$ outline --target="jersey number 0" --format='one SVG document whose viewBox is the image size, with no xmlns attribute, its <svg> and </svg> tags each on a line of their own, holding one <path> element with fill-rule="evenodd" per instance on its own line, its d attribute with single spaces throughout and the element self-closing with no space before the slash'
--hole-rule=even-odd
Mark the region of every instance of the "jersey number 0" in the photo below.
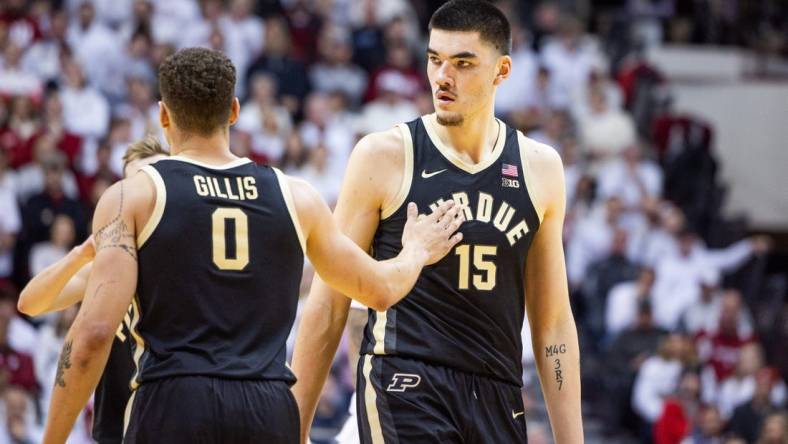
<svg viewBox="0 0 788 444">
<path fill-rule="evenodd" d="M 212 227 L 213 261 L 219 269 L 237 271 L 242 270 L 249 262 L 248 217 L 240 208 L 224 208 L 217 208 L 212 214 Z M 235 244 L 235 253 L 234 257 L 228 257 L 227 251 L 226 226 L 228 220 L 232 220 L 235 227 L 234 246 Z"/>
</svg>

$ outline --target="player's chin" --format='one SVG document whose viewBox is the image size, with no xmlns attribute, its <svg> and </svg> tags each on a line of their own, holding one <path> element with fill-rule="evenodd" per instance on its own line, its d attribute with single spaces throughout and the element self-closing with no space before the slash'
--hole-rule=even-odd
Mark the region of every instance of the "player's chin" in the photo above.
<svg viewBox="0 0 788 444">
<path fill-rule="evenodd" d="M 437 121 L 440 125 L 447 126 L 460 126 L 463 122 L 463 117 L 461 113 L 437 109 L 436 112 Z"/>
</svg>

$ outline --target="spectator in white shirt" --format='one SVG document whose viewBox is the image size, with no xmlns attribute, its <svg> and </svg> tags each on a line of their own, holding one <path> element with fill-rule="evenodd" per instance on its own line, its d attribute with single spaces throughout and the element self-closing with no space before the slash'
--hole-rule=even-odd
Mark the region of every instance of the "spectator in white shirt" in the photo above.
<svg viewBox="0 0 788 444">
<path fill-rule="evenodd" d="M 50 313 L 55 316 L 53 321 L 41 325 L 37 347 L 33 355 L 36 375 L 42 388 L 40 399 L 43 410 L 42 414 L 46 416 L 53 388 L 51 382 L 55 377 L 59 358 L 63 345 L 64 339 L 79 310 L 77 305 L 73 305 L 57 313 Z M 87 444 L 93 442 L 88 435 L 88 430 L 85 423 L 86 419 L 83 411 L 74 427 L 67 443 L 72 444 Z"/>
<path fill-rule="evenodd" d="M 720 410 L 721 416 L 726 421 L 730 419 L 735 408 L 750 401 L 755 394 L 756 386 L 756 376 L 759 371 L 764 368 L 764 360 L 763 351 L 760 345 L 756 343 L 750 343 L 741 348 L 735 373 L 721 383 L 716 398 L 716 404 Z M 781 380 L 771 387 L 769 398 L 772 405 L 777 406 L 784 405 L 786 398 L 786 386 Z"/>
<path fill-rule="evenodd" d="M 497 87 L 495 101 L 495 113 L 507 116 L 528 111 L 529 103 L 534 95 L 539 64 L 536 53 L 532 50 L 525 31 L 518 25 L 512 25 L 512 36 L 513 50 L 511 54 L 512 65 L 517 75 L 511 77 Z"/>
<path fill-rule="evenodd" d="M 29 268 L 32 275 L 36 275 L 45 268 L 61 259 L 66 255 L 73 244 L 75 236 L 74 221 L 68 216 L 63 214 L 55 217 L 51 229 L 51 233 L 49 241 L 39 243 L 33 246 L 30 255 L 30 264 Z"/>
<path fill-rule="evenodd" d="M 397 71 L 390 70 L 379 75 L 377 81 L 377 86 L 379 93 L 378 97 L 364 106 L 361 112 L 356 130 L 357 134 L 366 134 L 387 129 L 400 122 L 409 121 L 419 116 L 418 110 L 406 94 L 415 93 L 411 85 L 412 81 Z"/>
<path fill-rule="evenodd" d="M 604 59 L 595 42 L 583 35 L 583 24 L 576 17 L 564 17 L 557 38 L 547 41 L 541 51 L 542 64 L 550 71 L 552 79 L 551 87 L 557 100 L 557 105 L 563 108 L 570 108 L 572 96 L 582 95 L 593 69 L 606 65 Z"/>
<path fill-rule="evenodd" d="M 60 58 L 66 44 L 66 32 L 68 28 L 68 16 L 65 11 L 57 10 L 51 13 L 49 27 L 46 29 L 45 38 L 34 43 L 33 46 L 26 50 L 22 59 L 22 66 L 24 70 L 34 75 L 39 79 L 43 81 L 55 80 L 59 75 L 61 68 Z"/>
<path fill-rule="evenodd" d="M 110 121 L 110 109 L 107 100 L 99 91 L 88 85 L 82 71 L 81 65 L 74 60 L 68 59 L 64 63 L 65 86 L 62 90 L 61 97 L 65 129 L 83 138 L 81 169 L 84 174 L 92 174 L 96 169 L 95 156 L 98 140 L 106 135 Z"/>
<path fill-rule="evenodd" d="M 9 277 L 13 271 L 13 253 L 16 243 L 17 237 L 21 229 L 21 216 L 15 193 L 15 173 L 8 168 L 8 160 L 5 151 L 0 150 L 0 279 Z"/>
<path fill-rule="evenodd" d="M 32 406 L 32 400 L 30 394 L 18 386 L 10 385 L 3 390 L 2 397 L 2 410 L 4 414 L 0 423 L 0 444 L 24 444 L 42 442 L 43 434 L 43 429 L 36 423 L 34 410 Z"/>
<path fill-rule="evenodd" d="M 693 232 L 685 231 L 679 235 L 679 254 L 664 257 L 658 261 L 655 269 L 656 277 L 652 299 L 656 324 L 663 328 L 670 330 L 675 329 L 682 314 L 698 300 L 700 285 L 704 271 L 708 265 L 699 255 L 693 254 L 693 246 L 695 242 L 695 236 Z"/>
<path fill-rule="evenodd" d="M 154 41 L 158 43 L 166 43 L 178 46 L 183 35 L 183 30 L 193 25 L 199 21 L 201 17 L 199 5 L 197 1 L 191 0 L 168 0 L 166 1 L 151 1 L 153 8 L 153 15 L 151 19 L 151 26 L 153 33 Z"/>
<path fill-rule="evenodd" d="M 247 84 L 245 77 L 246 71 L 250 63 L 262 52 L 265 34 L 264 23 L 261 18 L 252 14 L 253 0 L 231 0 L 228 12 L 219 19 L 219 23 L 222 30 L 232 29 L 236 32 L 233 37 L 225 42 L 225 48 L 226 52 L 235 65 L 239 77 L 236 84 L 239 89 Z M 242 96 L 248 92 L 238 90 L 237 95 Z"/>
<path fill-rule="evenodd" d="M 663 410 L 664 398 L 676 391 L 683 367 L 682 358 L 686 351 L 686 339 L 677 334 L 672 334 L 663 340 L 657 354 L 645 360 L 641 366 L 636 378 L 632 396 L 632 407 L 641 419 L 650 424 L 654 423 L 659 417 Z"/>
<path fill-rule="evenodd" d="M 160 124 L 158 119 L 159 115 L 159 107 L 154 95 L 153 86 L 151 82 L 152 78 L 142 74 L 129 76 L 127 81 L 128 95 L 127 102 L 117 107 L 115 111 L 115 115 L 129 121 L 130 127 L 130 139 L 137 140 L 143 139 L 147 135 L 151 133 L 162 139 Z"/>
<path fill-rule="evenodd" d="M 597 179 L 597 189 L 599 198 L 604 199 L 613 196 L 619 197 L 624 205 L 625 212 L 639 214 L 643 208 L 645 199 L 656 199 L 661 197 L 663 181 L 662 171 L 656 163 L 642 158 L 640 145 L 634 144 L 624 149 L 620 157 L 614 159 L 604 165 L 599 171 Z"/>
<path fill-rule="evenodd" d="M 296 175 L 304 179 L 315 187 L 329 206 L 333 207 L 337 200 L 341 186 L 341 176 L 333 175 L 328 169 L 328 151 L 322 144 L 315 147 L 311 152 L 309 161 Z"/>
<path fill-rule="evenodd" d="M 590 103 L 587 99 L 587 95 L 588 91 L 593 90 L 599 91 L 605 99 L 605 102 L 610 109 L 617 110 L 622 110 L 623 106 L 623 94 L 619 85 L 610 77 L 608 72 L 600 67 L 594 67 L 591 71 L 584 89 L 575 90 L 572 98 L 571 113 L 576 120 L 582 120 L 591 113 Z"/>
<path fill-rule="evenodd" d="M 114 77 L 111 67 L 119 62 L 122 53 L 123 43 L 118 34 L 96 19 L 95 7 L 91 1 L 83 1 L 79 6 L 77 19 L 72 21 L 67 31 L 67 41 L 75 57 L 84 68 L 86 77 L 100 90 L 111 93 Z"/>
<path fill-rule="evenodd" d="M 692 305 L 682 314 L 680 324 L 681 330 L 687 334 L 693 336 L 702 331 L 711 329 L 718 324 L 720 305 L 720 296 L 718 286 L 720 278 L 720 273 L 716 270 L 712 268 L 707 268 L 702 272 L 700 283 L 700 297 L 696 304 Z"/>
<path fill-rule="evenodd" d="M 43 91 L 41 82 L 35 74 L 24 69 L 21 62 L 23 53 L 21 48 L 13 43 L 9 42 L 5 46 L 3 53 L 2 65 L 0 63 L 0 95 L 5 96 L 13 96 L 22 95 L 34 98 L 40 97 Z"/>
<path fill-rule="evenodd" d="M 589 113 L 579 121 L 581 141 L 587 152 L 595 163 L 600 164 L 612 158 L 636 142 L 636 133 L 634 121 L 628 114 L 621 110 L 613 109 L 608 103 L 603 91 L 597 88 L 588 89 L 587 98 L 589 105 Z"/>
<path fill-rule="evenodd" d="M 242 106 L 239 118 L 235 125 L 236 129 L 249 135 L 251 139 L 251 149 L 256 156 L 260 156 L 271 161 L 278 161 L 284 153 L 287 138 L 292 130 L 292 119 L 287 109 L 280 105 L 277 100 L 276 81 L 271 75 L 261 72 L 253 75 L 250 83 L 251 87 L 251 98 Z"/>
<path fill-rule="evenodd" d="M 209 46 L 210 35 L 213 29 L 219 26 L 219 19 L 223 12 L 223 5 L 221 0 L 204 0 L 197 3 L 200 9 L 201 17 L 191 23 L 188 27 L 183 29 L 181 35 L 179 43 L 179 48 L 199 46 Z"/>
<path fill-rule="evenodd" d="M 556 149 L 561 154 L 563 151 L 561 144 L 564 136 L 568 131 L 571 125 L 570 118 L 566 112 L 554 110 L 553 111 L 541 114 L 542 121 L 539 129 L 528 133 L 528 137 L 539 142 L 551 146 Z"/>
<path fill-rule="evenodd" d="M 336 112 L 331 107 L 330 97 L 322 93 L 312 93 L 307 98 L 305 106 L 306 119 L 302 123 L 299 130 L 299 134 L 306 148 L 310 151 L 322 143 L 328 151 L 327 166 L 330 175 L 336 177 L 342 177 L 353 145 L 355 135 L 352 128 L 342 120 L 338 119 Z"/>
<path fill-rule="evenodd" d="M 595 209 L 590 216 L 578 223 L 567 246 L 567 272 L 570 286 L 575 289 L 582 283 L 589 265 L 602 259 L 610 252 L 615 232 L 618 226 L 621 213 L 621 201 L 614 197 L 609 199 Z"/>
<path fill-rule="evenodd" d="M 310 82 L 315 90 L 327 93 L 341 91 L 349 100 L 354 108 L 360 104 L 367 87 L 367 75 L 360 67 L 352 63 L 353 50 L 348 31 L 335 25 L 325 25 L 321 31 L 321 35 L 318 41 L 318 51 L 322 60 L 311 66 L 309 73 Z"/>
<path fill-rule="evenodd" d="M 615 286 L 611 289 L 606 302 L 606 330 L 609 337 L 614 338 L 623 331 L 633 326 L 637 317 L 638 311 L 638 306 L 645 301 L 650 302 L 652 288 L 654 280 L 654 273 L 652 269 L 645 268 L 640 271 L 637 280 L 620 283 Z"/>
<path fill-rule="evenodd" d="M 122 105 L 129 99 L 130 92 L 128 82 L 132 79 L 140 79 L 145 81 L 151 89 L 155 84 L 155 71 L 151 63 L 151 57 L 153 50 L 153 42 L 148 30 L 144 26 L 135 30 L 131 35 L 121 53 L 116 56 L 116 62 L 108 66 L 108 75 L 103 86 L 103 93 L 113 106 Z"/>
<path fill-rule="evenodd" d="M 59 163 L 66 164 L 65 156 L 57 150 L 54 139 L 48 135 L 43 135 L 36 139 L 33 148 L 33 162 L 27 164 L 19 169 L 15 179 L 17 198 L 24 204 L 31 197 L 43 191 L 46 185 L 44 164 L 48 161 L 55 159 Z M 61 186 L 65 195 L 70 198 L 75 199 L 78 197 L 78 189 L 76 179 L 71 171 L 65 170 L 62 178 Z"/>
<path fill-rule="evenodd" d="M 639 239 L 637 261 L 648 266 L 656 267 L 658 261 L 665 258 L 679 255 L 679 233 L 685 230 L 686 220 L 680 209 L 668 202 L 662 202 L 659 217 L 659 225 L 652 228 Z M 754 255 L 762 254 L 771 250 L 772 240 L 766 236 L 752 236 L 720 249 L 709 249 L 701 239 L 696 238 L 691 246 L 692 254 L 704 262 L 707 268 L 713 268 L 723 273 L 733 271 Z"/>
</svg>

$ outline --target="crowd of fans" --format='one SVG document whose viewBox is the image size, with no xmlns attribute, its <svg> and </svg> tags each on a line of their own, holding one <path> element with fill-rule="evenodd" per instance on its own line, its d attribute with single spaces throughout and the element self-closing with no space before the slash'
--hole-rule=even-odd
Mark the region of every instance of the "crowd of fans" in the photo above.
<svg viewBox="0 0 788 444">
<path fill-rule="evenodd" d="M 642 49 L 667 40 L 744 45 L 769 54 L 786 55 L 786 7 L 779 1 L 712 1 L 634 0 L 626 1 L 497 1 L 513 22 L 513 75 L 498 89 L 496 114 L 528 136 L 557 148 L 565 162 L 568 200 L 565 241 L 571 296 L 581 335 L 586 413 L 609 426 L 602 432 L 654 443 L 788 442 L 785 383 L 788 372 L 783 340 L 788 333 L 788 311 L 783 294 L 764 296 L 767 280 L 758 264 L 771 246 L 767 237 L 743 237 L 744 230 L 722 219 L 718 211 L 724 195 L 716 179 L 712 129 L 701 118 L 672 113 L 664 77 L 641 57 Z M 441 1 L 429 0 L 91 0 L 35 1 L 5 0 L 0 7 L 0 389 L 0 442 L 39 442 L 60 346 L 77 309 L 35 319 L 22 319 L 15 309 L 17 291 L 36 273 L 61 258 L 88 235 L 90 217 L 101 193 L 122 175 L 122 156 L 128 144 L 150 134 L 159 135 L 156 75 L 158 63 L 181 47 L 204 46 L 224 51 L 236 65 L 242 113 L 231 131 L 231 148 L 236 154 L 277 166 L 314 184 L 329 203 L 336 201 L 349 152 L 360 136 L 433 111 L 423 67 L 427 19 Z M 315 442 L 327 441 L 344 420 L 352 384 L 344 349 L 339 355 L 317 412 Z M 526 327 L 524 333 L 524 395 L 532 443 L 546 442 L 549 431 L 536 380 Z M 90 408 L 75 429 L 71 442 L 89 442 Z"/>
</svg>

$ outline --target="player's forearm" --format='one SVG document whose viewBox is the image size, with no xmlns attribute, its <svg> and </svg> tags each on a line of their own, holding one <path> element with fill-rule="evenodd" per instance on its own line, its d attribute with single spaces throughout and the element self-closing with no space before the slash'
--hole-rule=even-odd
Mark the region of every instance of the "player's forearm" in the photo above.
<svg viewBox="0 0 788 444">
<path fill-rule="evenodd" d="M 65 340 L 58 363 L 52 396 L 45 431 L 44 444 L 59 444 L 65 442 L 72 429 L 77 417 L 85 405 L 98 382 L 110 351 L 113 335 L 113 331 L 109 328 L 94 328 L 93 332 L 81 327 L 75 323 Z"/>
<path fill-rule="evenodd" d="M 367 305 L 379 311 L 385 311 L 403 298 L 411 291 L 428 260 L 429 256 L 426 250 L 406 246 L 401 251 L 399 255 L 389 260 L 378 262 L 378 269 L 377 278 L 373 277 L 375 286 L 379 286 L 378 291 L 379 297 L 376 305 Z"/>
<path fill-rule="evenodd" d="M 321 392 L 329 371 L 341 337 L 347 317 L 349 303 L 335 298 L 347 298 L 332 291 L 317 278 L 313 284 L 311 294 L 306 303 L 301 319 L 295 346 L 292 366 L 298 382 L 291 388 L 298 405 L 301 419 L 301 441 L 304 442 L 308 436 L 314 414 Z"/>
<path fill-rule="evenodd" d="M 82 255 L 77 254 L 75 250 L 71 250 L 64 258 L 49 266 L 32 278 L 22 291 L 18 303 L 18 307 L 21 312 L 31 316 L 37 316 L 55 309 L 61 309 L 70 304 L 58 303 L 59 297 L 71 278 L 78 273 L 80 269 L 92 260 Z M 72 303 L 77 301 L 65 301 Z"/>
<path fill-rule="evenodd" d="M 404 248 L 397 257 L 384 261 L 375 261 L 349 240 L 330 251 L 335 252 L 330 257 L 314 254 L 310 256 L 318 274 L 325 283 L 338 292 L 378 311 L 384 311 L 404 297 L 414 285 L 423 267 L 429 258 L 427 252 L 415 246 Z M 337 256 L 346 258 L 341 262 L 336 260 Z"/>
<path fill-rule="evenodd" d="M 532 342 L 543 393 L 546 401 L 554 437 L 557 444 L 577 444 L 583 442 L 583 436 L 581 414 L 581 397 L 579 351 L 578 339 L 575 324 L 570 314 L 564 319 L 555 323 L 551 328 L 543 328 L 541 334 L 533 337 Z"/>
</svg>

